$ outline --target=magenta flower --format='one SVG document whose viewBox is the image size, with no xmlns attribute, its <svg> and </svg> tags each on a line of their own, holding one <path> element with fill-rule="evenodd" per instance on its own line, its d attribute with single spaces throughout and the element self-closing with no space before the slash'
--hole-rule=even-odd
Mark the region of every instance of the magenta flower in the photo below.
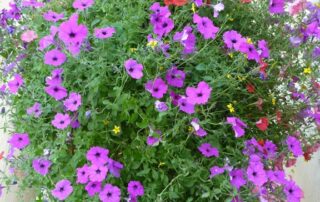
<svg viewBox="0 0 320 202">
<path fill-rule="evenodd" d="M 75 0 L 73 3 L 73 8 L 77 9 L 81 11 L 88 8 L 92 6 L 94 2 L 94 0 Z"/>
<path fill-rule="evenodd" d="M 284 171 L 280 170 L 272 171 L 274 170 L 270 170 L 266 172 L 268 173 L 267 174 L 269 181 L 271 181 L 275 183 L 281 184 L 285 184 L 287 182 L 285 178 L 286 175 Z"/>
<path fill-rule="evenodd" d="M 107 163 L 108 162 L 108 158 L 109 150 L 101 147 L 91 147 L 88 151 L 86 155 L 87 160 L 88 160 L 93 164 L 99 165 L 103 165 Z"/>
<path fill-rule="evenodd" d="M 24 81 L 21 75 L 19 74 L 15 74 L 14 77 L 14 79 L 8 82 L 9 91 L 14 94 L 16 94 L 21 86 L 23 85 Z"/>
<path fill-rule="evenodd" d="M 260 50 L 259 49 L 260 55 L 260 57 L 264 58 L 268 58 L 270 57 L 268 45 L 267 41 L 263 40 L 259 40 L 258 43 L 258 47 Z"/>
<path fill-rule="evenodd" d="M 44 6 L 44 3 L 40 2 L 39 2 L 36 0 L 26 0 L 22 1 L 22 6 L 25 7 L 39 8 Z"/>
<path fill-rule="evenodd" d="M 206 39 L 215 39 L 216 35 L 216 34 L 219 30 L 219 28 L 215 26 L 214 25 L 212 21 L 207 17 L 200 17 L 196 12 L 193 16 L 193 22 L 197 24 L 197 28 L 200 33 L 201 33 L 205 40 Z"/>
<path fill-rule="evenodd" d="M 239 33 L 233 30 L 229 31 L 227 31 L 223 34 L 223 38 L 224 42 L 227 47 L 227 48 L 231 49 L 232 48 L 238 51 L 239 51 L 240 47 L 240 46 L 245 40 Z"/>
<path fill-rule="evenodd" d="M 198 83 L 197 88 L 193 87 L 187 87 L 186 92 L 187 97 L 187 101 L 191 104 L 195 105 L 196 104 L 202 105 L 207 103 L 211 95 L 212 88 L 204 81 L 202 81 Z"/>
<path fill-rule="evenodd" d="M 57 128 L 57 129 L 61 129 L 62 130 L 68 127 L 71 121 L 70 116 L 67 114 L 57 113 L 51 123 L 53 123 L 51 124 Z"/>
<path fill-rule="evenodd" d="M 0 198 L 2 196 L 3 190 L 5 187 L 0 184 Z"/>
<path fill-rule="evenodd" d="M 212 146 L 210 143 L 205 143 L 201 144 L 198 148 L 198 149 L 202 154 L 204 156 L 208 158 L 214 156 L 214 157 L 218 157 L 219 156 L 219 152 L 217 148 L 213 147 Z"/>
<path fill-rule="evenodd" d="M 277 153 L 277 146 L 271 141 L 267 140 L 264 145 L 263 147 L 263 151 L 262 151 L 265 157 L 271 159 L 275 157 Z"/>
<path fill-rule="evenodd" d="M 229 174 L 230 180 L 231 185 L 235 187 L 238 191 L 240 188 L 241 187 L 246 184 L 246 180 L 244 178 L 243 170 L 241 169 L 234 169 L 236 170 L 232 170 Z"/>
<path fill-rule="evenodd" d="M 185 54 L 189 54 L 193 53 L 196 49 L 196 37 L 193 33 L 192 27 L 188 26 L 186 26 L 183 30 L 182 32 L 177 32 L 174 36 L 174 41 L 176 41 L 180 42 L 181 46 L 182 44 L 184 48 L 182 53 Z"/>
<path fill-rule="evenodd" d="M 69 96 L 69 98 L 68 98 L 64 101 L 64 105 L 66 108 L 66 110 L 74 112 L 78 110 L 78 109 L 81 105 L 82 103 L 81 99 L 81 95 L 77 93 L 73 92 L 71 92 Z"/>
<path fill-rule="evenodd" d="M 242 136 L 246 133 L 245 132 L 244 128 L 247 128 L 247 125 L 238 118 L 236 117 L 227 117 L 227 123 L 232 125 L 232 127 L 235 133 L 235 137 L 237 138 Z"/>
<path fill-rule="evenodd" d="M 107 175 L 108 169 L 106 166 L 102 165 L 96 165 L 94 164 L 90 166 L 89 171 L 89 177 L 90 181 L 95 182 L 101 182 L 105 179 Z"/>
<path fill-rule="evenodd" d="M 169 110 L 168 109 L 168 107 L 166 103 L 164 102 L 162 102 L 158 100 L 156 100 L 155 103 L 155 107 L 157 111 L 162 112 Z"/>
<path fill-rule="evenodd" d="M 64 17 L 64 15 L 62 12 L 61 14 L 54 12 L 50 10 L 50 11 L 47 12 L 43 14 L 43 18 L 47 21 L 52 22 L 56 22 L 60 20 Z"/>
<path fill-rule="evenodd" d="M 164 81 L 160 78 L 156 78 L 155 80 L 151 80 L 146 83 L 145 85 L 145 89 L 152 94 L 153 97 L 156 98 L 161 99 L 167 91 L 168 87 Z"/>
<path fill-rule="evenodd" d="M 11 146 L 12 148 L 23 149 L 29 145 L 30 144 L 29 135 L 26 133 L 17 133 L 13 134 L 11 138 L 8 141 L 8 142 Z"/>
<path fill-rule="evenodd" d="M 22 33 L 21 37 L 20 37 L 23 42 L 29 43 L 33 41 L 38 38 L 38 36 L 35 31 L 31 30 L 26 30 L 26 31 Z"/>
<path fill-rule="evenodd" d="M 59 66 L 63 64 L 66 60 L 66 55 L 62 52 L 57 49 L 56 49 L 48 51 L 45 55 L 44 58 L 45 61 L 43 62 L 48 65 L 57 66 Z"/>
<path fill-rule="evenodd" d="M 60 181 L 55 185 L 55 187 L 51 192 L 52 195 L 59 200 L 63 201 L 63 200 L 67 199 L 72 192 L 73 192 L 73 188 L 70 181 L 65 179 Z"/>
<path fill-rule="evenodd" d="M 128 185 L 128 188 L 127 188 L 129 195 L 135 198 L 135 197 L 139 196 L 143 196 L 144 194 L 144 188 L 142 184 L 140 183 L 142 182 L 136 181 L 130 181 Z"/>
<path fill-rule="evenodd" d="M 120 176 L 120 172 L 123 168 L 123 164 L 121 164 L 121 163 L 110 158 L 108 160 L 107 166 L 110 173 L 117 178 L 121 177 Z"/>
<path fill-rule="evenodd" d="M 179 110 L 180 110 L 188 114 L 193 114 L 195 111 L 195 106 L 194 104 L 190 104 L 186 98 L 185 97 L 181 97 L 178 102 Z"/>
<path fill-rule="evenodd" d="M 244 42 L 240 45 L 239 50 L 239 51 L 247 55 L 248 60 L 254 60 L 258 62 L 259 62 L 260 59 L 259 54 L 255 48 L 254 45 L 246 42 Z"/>
<path fill-rule="evenodd" d="M 77 179 L 76 183 L 83 184 L 84 184 L 88 183 L 89 177 L 89 167 L 86 163 L 83 167 L 79 168 L 77 168 Z"/>
<path fill-rule="evenodd" d="M 210 178 L 212 178 L 216 176 L 216 175 L 220 175 L 220 174 L 224 173 L 225 169 L 217 166 L 214 166 L 210 168 Z"/>
<path fill-rule="evenodd" d="M 292 136 L 288 136 L 286 142 L 288 146 L 288 149 L 292 152 L 295 157 L 297 157 L 303 155 L 303 152 L 300 141 L 296 138 Z"/>
<path fill-rule="evenodd" d="M 58 101 L 66 97 L 67 95 L 67 90 L 63 87 L 58 84 L 52 84 L 54 85 L 50 85 L 45 88 L 46 93 L 53 97 L 54 98 Z"/>
<path fill-rule="evenodd" d="M 259 187 L 260 187 L 267 182 L 267 176 L 265 170 L 259 165 L 252 165 L 252 164 L 248 166 L 247 170 L 247 174 L 248 180 L 252 182 L 255 185 Z"/>
<path fill-rule="evenodd" d="M 193 118 L 195 119 L 192 119 L 191 124 L 194 129 L 196 135 L 200 137 L 203 137 L 207 135 L 207 132 L 202 128 L 201 128 L 199 124 L 199 120 L 197 118 Z"/>
<path fill-rule="evenodd" d="M 121 200 L 121 190 L 116 186 L 114 186 L 110 184 L 106 184 L 102 191 L 99 194 L 99 199 L 103 202 L 120 202 Z"/>
<path fill-rule="evenodd" d="M 171 32 L 174 27 L 174 23 L 172 19 L 165 17 L 163 17 L 160 21 L 159 23 L 155 24 L 154 29 L 153 28 L 154 33 L 158 35 L 159 37 L 166 36 Z"/>
<path fill-rule="evenodd" d="M 35 159 L 32 161 L 32 165 L 35 171 L 40 174 L 44 176 L 48 173 L 52 163 L 50 160 L 43 159 L 39 158 L 41 159 Z"/>
<path fill-rule="evenodd" d="M 73 117 L 70 124 L 71 128 L 76 129 L 80 127 L 80 123 L 78 117 L 79 116 L 74 116 L 76 117 Z"/>
<path fill-rule="evenodd" d="M 85 189 L 90 197 L 94 197 L 95 194 L 100 193 L 101 189 L 101 182 L 89 182 L 85 187 Z"/>
<path fill-rule="evenodd" d="M 56 68 L 58 69 L 54 69 L 51 73 L 51 76 L 46 78 L 46 84 L 49 85 L 59 85 L 61 84 L 63 80 L 62 78 L 62 74 L 64 70 L 61 68 Z"/>
<path fill-rule="evenodd" d="M 284 13 L 285 0 L 270 0 L 269 8 L 269 12 L 275 14 L 279 14 Z"/>
<path fill-rule="evenodd" d="M 284 191 L 285 195 L 286 193 L 287 201 L 294 202 L 299 202 L 302 200 L 300 199 L 304 197 L 304 194 L 300 187 L 296 185 L 296 183 L 294 181 L 290 180 L 285 184 Z"/>
<path fill-rule="evenodd" d="M 94 29 L 94 33 L 95 37 L 100 39 L 104 39 L 112 37 L 115 32 L 116 34 L 116 32 L 115 28 L 111 27 L 105 27 L 103 28 L 96 28 Z"/>
<path fill-rule="evenodd" d="M 176 106 L 178 106 L 179 102 L 178 104 L 179 101 L 182 97 L 178 94 L 177 94 L 173 91 L 170 92 L 170 97 L 173 105 Z"/>
<path fill-rule="evenodd" d="M 39 50 L 43 51 L 45 49 L 51 45 L 53 45 L 55 40 L 54 39 L 54 35 L 47 35 L 49 36 L 45 36 L 39 40 Z"/>
<path fill-rule="evenodd" d="M 132 59 L 129 59 L 125 61 L 124 65 L 127 72 L 132 78 L 137 79 L 141 79 L 143 76 L 143 65 L 138 63 L 136 60 Z"/>
<path fill-rule="evenodd" d="M 147 139 L 147 145 L 152 146 L 157 146 L 159 143 L 161 139 L 162 138 L 158 138 L 153 136 L 148 136 Z"/>
<path fill-rule="evenodd" d="M 175 87 L 179 88 L 183 87 L 184 82 L 185 78 L 185 72 L 181 70 L 179 70 L 175 67 L 173 67 L 167 71 L 166 75 L 166 79 L 169 85 Z"/>
</svg>

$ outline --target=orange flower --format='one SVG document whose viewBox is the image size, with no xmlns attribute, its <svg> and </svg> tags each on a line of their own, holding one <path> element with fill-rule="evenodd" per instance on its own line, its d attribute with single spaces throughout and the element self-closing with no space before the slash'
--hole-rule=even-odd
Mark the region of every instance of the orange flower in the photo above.
<svg viewBox="0 0 320 202">
<path fill-rule="evenodd" d="M 168 5 L 182 6 L 186 4 L 187 2 L 187 0 L 164 0 L 165 5 L 170 6 Z"/>
</svg>

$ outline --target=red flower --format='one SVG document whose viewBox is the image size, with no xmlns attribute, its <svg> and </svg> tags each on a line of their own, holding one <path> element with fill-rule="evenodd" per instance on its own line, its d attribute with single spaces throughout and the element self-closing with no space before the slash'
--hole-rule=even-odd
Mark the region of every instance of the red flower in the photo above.
<svg viewBox="0 0 320 202">
<path fill-rule="evenodd" d="M 246 85 L 246 87 L 248 92 L 250 93 L 254 93 L 255 91 L 255 86 L 253 84 L 249 83 Z"/>
<path fill-rule="evenodd" d="M 240 0 L 241 3 L 251 3 L 253 1 L 251 0 Z"/>
<path fill-rule="evenodd" d="M 168 6 L 170 5 L 181 6 L 185 5 L 187 2 L 187 0 L 164 0 L 165 5 Z"/>
<path fill-rule="evenodd" d="M 276 112 L 276 119 L 278 123 L 280 123 L 282 119 L 282 112 L 278 110 Z"/>
<path fill-rule="evenodd" d="M 259 71 L 262 75 L 263 74 L 264 77 L 267 77 L 266 69 L 268 66 L 268 64 L 262 60 L 260 60 L 259 64 L 260 62 L 260 67 Z"/>
<path fill-rule="evenodd" d="M 2 160 L 4 156 L 4 152 L 3 150 L 0 154 L 0 160 Z"/>
<path fill-rule="evenodd" d="M 256 121 L 256 126 L 262 131 L 268 130 L 267 129 L 269 124 L 268 119 L 269 118 L 263 117 L 262 118 L 261 117 L 257 123 Z"/>
</svg>

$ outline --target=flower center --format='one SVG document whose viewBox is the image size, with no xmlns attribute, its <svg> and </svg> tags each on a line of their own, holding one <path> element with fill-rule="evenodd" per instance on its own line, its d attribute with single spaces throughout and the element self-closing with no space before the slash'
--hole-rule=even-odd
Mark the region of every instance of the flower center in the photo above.
<svg viewBox="0 0 320 202">
<path fill-rule="evenodd" d="M 61 192 L 65 191 L 64 190 L 64 187 L 62 187 L 58 190 Z"/>
<path fill-rule="evenodd" d="M 57 61 L 58 60 L 57 57 L 53 57 L 52 59 L 53 61 Z"/>
<path fill-rule="evenodd" d="M 76 34 L 74 32 L 70 32 L 72 33 L 69 33 L 69 37 L 71 38 L 75 38 Z"/>
<path fill-rule="evenodd" d="M 202 93 L 198 93 L 197 96 L 198 97 L 202 97 L 204 95 Z"/>
<path fill-rule="evenodd" d="M 105 35 L 108 33 L 105 31 L 103 31 L 102 34 Z"/>
<path fill-rule="evenodd" d="M 97 152 L 95 155 L 95 157 L 99 158 L 101 155 L 101 154 Z"/>
<path fill-rule="evenodd" d="M 112 193 L 108 192 L 107 195 L 107 197 L 111 197 L 112 195 Z"/>
<path fill-rule="evenodd" d="M 134 70 L 131 66 L 128 71 L 130 72 L 134 72 L 132 71 Z"/>
<path fill-rule="evenodd" d="M 159 88 L 154 88 L 153 90 L 154 92 L 158 92 L 159 90 Z"/>
</svg>

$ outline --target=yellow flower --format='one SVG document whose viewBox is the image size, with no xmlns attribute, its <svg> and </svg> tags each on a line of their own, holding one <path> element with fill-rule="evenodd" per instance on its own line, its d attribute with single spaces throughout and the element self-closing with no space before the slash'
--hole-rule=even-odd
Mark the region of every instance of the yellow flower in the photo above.
<svg viewBox="0 0 320 202">
<path fill-rule="evenodd" d="M 161 71 L 165 68 L 162 66 L 160 66 L 159 69 Z"/>
<path fill-rule="evenodd" d="M 160 162 L 158 166 L 159 167 L 163 166 L 164 165 L 166 164 L 164 162 Z"/>
<path fill-rule="evenodd" d="M 243 81 L 247 78 L 240 76 L 238 76 L 238 80 L 241 81 Z"/>
<path fill-rule="evenodd" d="M 191 126 L 189 126 L 188 129 L 189 132 L 193 132 L 193 127 Z"/>
<path fill-rule="evenodd" d="M 230 113 L 236 112 L 235 111 L 235 110 L 232 104 L 230 102 L 227 106 L 228 110 L 229 108 Z"/>
<path fill-rule="evenodd" d="M 114 126 L 113 130 L 112 130 L 116 136 L 118 133 L 119 135 L 120 131 L 121 131 L 119 126 Z"/>
<path fill-rule="evenodd" d="M 232 22 L 234 21 L 234 18 L 229 18 L 228 20 Z"/>
<path fill-rule="evenodd" d="M 228 79 L 231 79 L 232 78 L 231 74 L 228 74 L 226 75 Z"/>
<path fill-rule="evenodd" d="M 149 46 L 153 48 L 153 49 L 157 46 L 158 42 L 156 40 L 152 40 L 146 44 L 148 45 L 146 46 Z"/>
<path fill-rule="evenodd" d="M 276 98 L 272 98 L 272 105 L 275 105 L 276 103 Z"/>
<path fill-rule="evenodd" d="M 252 39 L 251 38 L 247 38 L 247 43 L 252 44 L 253 44 Z"/>
<path fill-rule="evenodd" d="M 196 7 L 195 3 L 192 3 L 192 8 L 191 9 L 193 12 L 194 14 L 196 11 Z"/>
<path fill-rule="evenodd" d="M 233 53 L 230 53 L 228 54 L 230 58 L 233 58 Z"/>
<path fill-rule="evenodd" d="M 304 72 L 302 73 L 307 74 L 311 74 L 312 71 L 310 67 L 306 67 L 308 68 L 304 68 Z"/>
<path fill-rule="evenodd" d="M 132 52 L 132 53 L 137 51 L 137 48 L 130 48 L 130 52 Z"/>
</svg>

